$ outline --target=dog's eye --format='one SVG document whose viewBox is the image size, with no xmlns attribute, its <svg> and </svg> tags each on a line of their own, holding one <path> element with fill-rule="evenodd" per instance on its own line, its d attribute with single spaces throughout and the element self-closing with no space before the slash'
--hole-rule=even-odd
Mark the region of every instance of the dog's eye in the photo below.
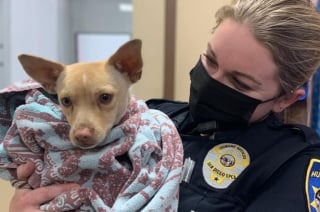
<svg viewBox="0 0 320 212">
<path fill-rule="evenodd" d="M 70 98 L 68 97 L 63 97 L 65 98 L 61 98 L 61 104 L 66 107 L 68 107 L 72 105 L 72 102 Z"/>
<path fill-rule="evenodd" d="M 99 97 L 99 99 L 100 103 L 104 104 L 108 104 L 112 99 L 112 95 L 111 94 L 103 93 L 105 94 L 101 94 Z"/>
</svg>

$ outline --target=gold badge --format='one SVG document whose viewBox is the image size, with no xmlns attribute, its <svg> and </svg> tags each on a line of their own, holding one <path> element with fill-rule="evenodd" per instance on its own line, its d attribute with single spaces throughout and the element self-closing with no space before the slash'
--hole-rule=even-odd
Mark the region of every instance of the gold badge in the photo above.
<svg viewBox="0 0 320 212">
<path fill-rule="evenodd" d="M 236 144 L 228 143 L 224 143 L 216 146 L 208 152 L 204 160 L 203 166 L 202 171 L 203 169 L 203 175 L 206 182 L 212 187 L 221 189 L 226 188 L 235 180 L 238 176 L 250 163 L 250 157 L 247 151 L 242 147 Z"/>
</svg>

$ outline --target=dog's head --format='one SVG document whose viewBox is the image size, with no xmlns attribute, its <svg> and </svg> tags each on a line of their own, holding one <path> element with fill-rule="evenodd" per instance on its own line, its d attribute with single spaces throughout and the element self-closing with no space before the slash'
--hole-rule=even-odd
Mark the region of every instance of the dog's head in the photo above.
<svg viewBox="0 0 320 212">
<path fill-rule="evenodd" d="M 141 45 L 141 41 L 136 39 L 128 42 L 121 46 L 108 60 L 95 62 L 83 63 L 78 63 L 67 65 L 47 60 L 39 57 L 23 54 L 18 57 L 20 62 L 28 75 L 41 84 L 46 91 L 50 93 L 56 93 L 63 112 L 65 115 L 71 127 L 69 135 L 71 141 L 74 145 L 84 149 L 92 148 L 96 146 L 103 140 L 114 125 L 118 123 L 124 114 L 128 105 L 130 97 L 130 86 L 141 78 L 142 68 Z"/>
</svg>

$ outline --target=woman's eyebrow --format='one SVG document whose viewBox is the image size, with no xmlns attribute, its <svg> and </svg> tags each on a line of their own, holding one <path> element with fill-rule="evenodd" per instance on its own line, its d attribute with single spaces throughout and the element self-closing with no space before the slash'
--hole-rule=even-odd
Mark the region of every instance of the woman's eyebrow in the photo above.
<svg viewBox="0 0 320 212">
<path fill-rule="evenodd" d="M 238 70 L 231 70 L 231 72 L 233 75 L 245 78 L 260 86 L 263 84 L 257 80 L 252 76 L 244 73 Z M 211 57 L 213 57 L 213 59 L 216 59 L 216 55 L 211 46 L 209 42 L 208 42 L 207 46 L 207 50 Z"/>
</svg>

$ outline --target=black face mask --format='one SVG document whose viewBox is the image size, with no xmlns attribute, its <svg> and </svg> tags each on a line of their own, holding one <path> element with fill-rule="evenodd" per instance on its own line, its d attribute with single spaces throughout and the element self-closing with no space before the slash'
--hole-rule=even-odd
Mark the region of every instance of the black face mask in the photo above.
<svg viewBox="0 0 320 212">
<path fill-rule="evenodd" d="M 229 87 L 210 77 L 203 65 L 200 59 L 196 66 L 190 71 L 191 82 L 189 102 L 191 115 L 195 122 L 202 124 L 203 132 L 208 128 L 216 128 L 216 130 L 222 130 L 243 127 L 247 126 L 252 115 L 258 105 L 265 102 L 273 100 L 274 98 L 264 101 L 259 100 L 248 96 Z"/>
</svg>

